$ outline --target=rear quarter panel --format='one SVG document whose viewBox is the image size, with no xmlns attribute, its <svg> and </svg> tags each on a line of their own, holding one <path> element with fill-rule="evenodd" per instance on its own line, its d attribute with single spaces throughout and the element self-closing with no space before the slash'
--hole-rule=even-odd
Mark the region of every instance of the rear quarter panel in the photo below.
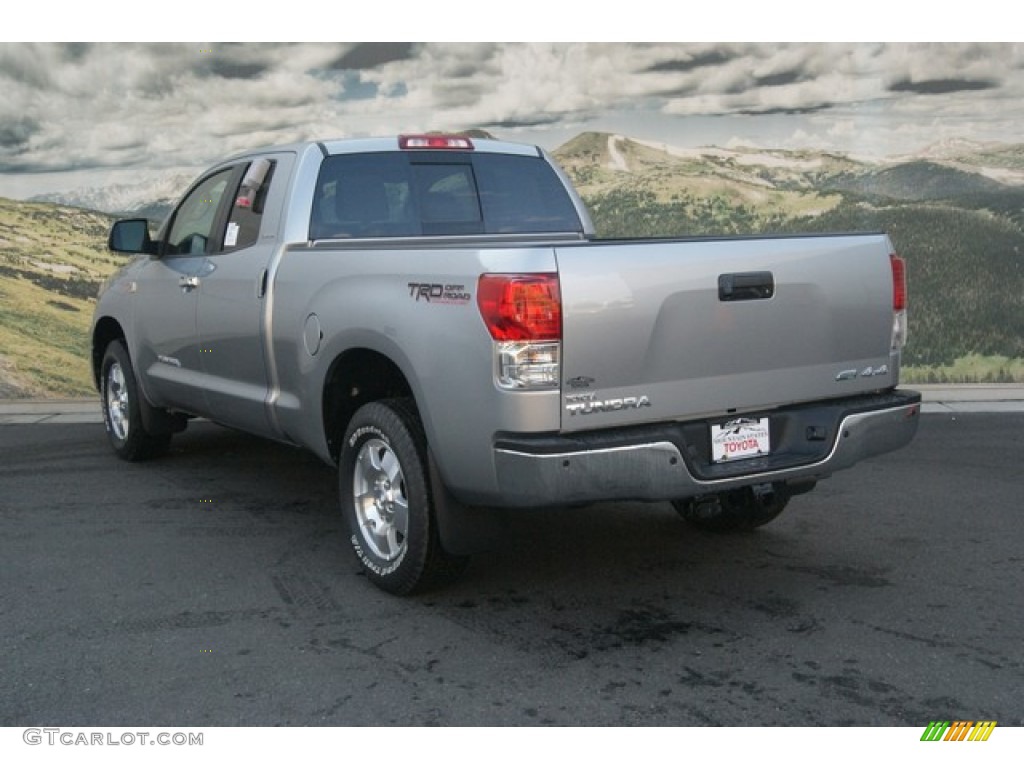
<svg viewBox="0 0 1024 768">
<path fill-rule="evenodd" d="M 465 497 L 493 491 L 496 481 L 492 451 L 493 434 L 498 431 L 541 432 L 559 429 L 559 400 L 557 392 L 504 392 L 495 385 L 493 343 L 483 323 L 475 300 L 478 275 L 489 272 L 542 272 L 556 269 L 552 248 L 535 247 L 457 248 L 433 247 L 378 248 L 347 245 L 339 248 L 294 246 L 285 251 L 274 280 L 274 308 L 271 338 L 281 386 L 275 412 L 287 439 L 312 447 L 324 460 L 330 460 L 320 406 L 330 364 L 347 350 L 368 349 L 387 356 L 400 368 L 413 390 L 429 441 L 448 487 Z M 312 356 L 303 344 L 303 329 L 309 315 L 316 314 L 324 335 L 320 350 Z M 423 296 L 419 286 L 442 286 Z"/>
</svg>

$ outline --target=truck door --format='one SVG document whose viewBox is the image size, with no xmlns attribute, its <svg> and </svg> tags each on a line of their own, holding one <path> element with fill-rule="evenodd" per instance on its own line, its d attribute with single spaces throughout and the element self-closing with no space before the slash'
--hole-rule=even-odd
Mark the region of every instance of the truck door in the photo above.
<svg viewBox="0 0 1024 768">
<path fill-rule="evenodd" d="M 138 343 L 134 353 L 140 370 L 145 370 L 146 395 L 156 404 L 194 413 L 202 413 L 205 406 L 200 355 L 196 341 L 197 291 L 221 205 L 235 175 L 233 168 L 225 168 L 209 175 L 193 187 L 172 214 L 161 243 L 159 255 L 147 261 L 138 280 L 136 304 L 146 309 L 135 314 L 135 334 Z"/>
<path fill-rule="evenodd" d="M 272 435 L 267 411 L 268 375 L 265 357 L 263 319 L 268 286 L 268 267 L 277 244 L 276 236 L 285 194 L 286 183 L 293 163 L 294 154 L 278 153 L 254 158 L 243 166 L 237 189 L 233 188 L 218 246 L 208 254 L 202 266 L 198 291 L 197 327 L 207 412 L 219 422 L 257 434 Z"/>
</svg>

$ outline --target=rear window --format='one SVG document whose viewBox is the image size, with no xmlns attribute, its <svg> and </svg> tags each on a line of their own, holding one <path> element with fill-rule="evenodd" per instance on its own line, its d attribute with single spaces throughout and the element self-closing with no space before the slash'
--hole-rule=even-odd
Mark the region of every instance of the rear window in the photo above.
<svg viewBox="0 0 1024 768">
<path fill-rule="evenodd" d="M 515 234 L 582 231 L 581 223 L 569 197 L 555 171 L 540 157 L 497 155 L 493 153 L 429 152 L 394 152 L 336 155 L 324 159 L 317 182 L 310 227 L 310 239 L 385 237 L 416 235 Z"/>
</svg>

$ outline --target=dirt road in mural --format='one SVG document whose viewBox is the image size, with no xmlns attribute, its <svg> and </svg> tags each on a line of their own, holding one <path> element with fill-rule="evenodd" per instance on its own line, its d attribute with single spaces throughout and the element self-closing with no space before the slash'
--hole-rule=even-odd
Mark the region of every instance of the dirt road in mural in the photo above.
<svg viewBox="0 0 1024 768">
<path fill-rule="evenodd" d="M 904 355 L 907 382 L 1024 382 L 1024 145 L 984 144 L 963 141 L 931 146 L 911 157 L 873 162 L 833 152 L 673 147 L 619 135 L 588 132 L 578 136 L 553 152 L 590 206 L 600 237 L 666 237 L 836 231 L 887 231 L 909 266 L 911 338 Z M 101 280 L 124 260 L 105 249 L 106 230 L 114 214 L 144 213 L 158 220 L 169 210 L 170 201 L 136 196 L 133 209 L 103 213 L 44 202 L 31 203 L 0 199 L 0 397 L 90 395 L 86 335 L 94 297 Z M 102 204 L 102 198 L 79 199 L 71 195 L 64 202 Z M 107 198 L 124 204 L 126 197 L 111 190 Z"/>
</svg>

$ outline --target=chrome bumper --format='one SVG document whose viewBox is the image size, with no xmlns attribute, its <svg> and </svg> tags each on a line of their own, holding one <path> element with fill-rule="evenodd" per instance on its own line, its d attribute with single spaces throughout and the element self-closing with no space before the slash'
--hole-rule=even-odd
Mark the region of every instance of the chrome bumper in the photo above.
<svg viewBox="0 0 1024 768">
<path fill-rule="evenodd" d="M 887 397 L 888 407 L 871 410 L 858 409 L 836 420 L 831 448 L 813 460 L 784 467 L 772 466 L 773 460 L 755 459 L 737 461 L 727 465 L 716 465 L 718 477 L 699 477 L 691 450 L 689 463 L 676 440 L 639 441 L 633 444 L 560 451 L 552 449 L 550 441 L 534 452 L 524 439 L 512 446 L 496 444 L 494 455 L 503 506 L 522 507 L 619 500 L 665 500 L 680 499 L 759 483 L 820 479 L 867 458 L 905 447 L 917 432 L 920 409 L 920 394 L 902 391 Z M 894 397 L 904 402 L 891 406 Z M 580 443 L 579 437 L 567 442 Z M 665 431 L 662 426 L 651 431 Z"/>
</svg>

